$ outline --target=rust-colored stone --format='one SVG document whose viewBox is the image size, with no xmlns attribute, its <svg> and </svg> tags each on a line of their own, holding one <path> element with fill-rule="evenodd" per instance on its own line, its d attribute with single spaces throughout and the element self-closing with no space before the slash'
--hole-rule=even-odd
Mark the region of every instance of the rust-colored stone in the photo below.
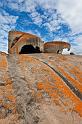
<svg viewBox="0 0 82 124">
<path fill-rule="evenodd" d="M 9 32 L 8 41 L 8 52 L 11 54 L 15 53 L 18 54 L 20 53 L 22 48 L 24 47 L 22 46 L 29 45 L 33 46 L 36 50 L 37 47 L 40 51 L 41 52 L 54 53 L 58 54 L 58 53 L 62 54 L 63 49 L 67 48 L 69 51 L 71 46 L 69 43 L 61 41 L 57 41 L 49 42 L 44 43 L 40 38 L 35 35 L 27 33 L 16 31 L 11 31 Z M 27 47 L 27 50 L 29 47 L 31 46 Z M 33 50 L 32 52 L 34 52 Z"/>
<path fill-rule="evenodd" d="M 43 44 L 43 42 L 42 41 L 38 42 L 40 46 L 41 45 L 45 52 L 45 44 L 46 44 L 47 48 L 51 47 L 48 52 L 51 52 L 53 45 L 55 49 L 57 45 L 57 49 L 51 53 L 28 54 L 27 55 L 21 54 L 19 56 L 20 49 L 24 46 L 26 42 L 29 43 L 30 38 L 36 39 L 37 37 L 33 35 L 21 32 L 15 32 L 9 32 L 9 53 L 8 55 L 2 52 L 0 54 L 0 124 L 32 124 L 70 124 L 82 124 L 82 71 L 82 56 L 78 56 L 74 55 L 72 56 L 68 55 L 54 54 L 59 48 L 59 50 L 65 48 L 70 48 L 70 44 L 66 43 L 56 42 L 52 43 L 48 43 Z M 16 54 L 12 54 L 15 53 L 16 51 Z M 34 44 L 31 45 L 34 46 Z M 35 45 L 37 44 L 36 42 Z"/>
<path fill-rule="evenodd" d="M 44 52 L 43 43 L 44 43 L 39 37 L 28 33 L 16 31 L 10 31 L 8 37 L 8 51 L 11 55 L 12 54 L 14 53 L 19 54 L 21 50 L 24 45 L 31 45 L 35 48 L 38 47 L 42 53 L 43 50 Z"/>
<path fill-rule="evenodd" d="M 48 42 L 44 44 L 44 51 L 47 53 L 57 53 L 58 55 L 58 53 L 62 54 L 64 48 L 65 50 L 67 48 L 69 51 L 71 46 L 69 43 L 61 41 L 54 41 L 52 42 Z"/>
<path fill-rule="evenodd" d="M 61 124 L 61 120 L 62 120 L 62 124 L 70 123 L 72 124 L 76 124 L 77 122 L 82 123 L 82 104 L 81 97 L 78 97 L 62 79 L 56 72 L 55 73 L 51 67 L 51 66 L 65 77 L 75 88 L 79 90 L 80 94 L 82 91 L 81 85 L 82 83 L 81 77 L 82 69 L 82 64 L 81 66 L 82 58 L 79 56 L 68 56 L 53 54 L 47 54 L 43 53 L 41 54 L 21 55 L 12 55 L 0 54 L 0 106 L 0 124 L 9 124 L 13 123 L 18 124 L 24 124 L 28 123 L 35 124 L 33 123 L 44 124 L 48 124 L 52 123 Z M 76 64 L 77 62 L 77 66 L 76 68 Z M 78 75 L 77 73 L 78 70 Z M 74 73 L 74 78 L 73 76 Z"/>
</svg>

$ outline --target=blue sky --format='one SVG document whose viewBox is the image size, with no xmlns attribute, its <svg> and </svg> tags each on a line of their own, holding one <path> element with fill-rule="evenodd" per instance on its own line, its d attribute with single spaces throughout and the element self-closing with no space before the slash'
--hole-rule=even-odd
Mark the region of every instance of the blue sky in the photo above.
<svg viewBox="0 0 82 124">
<path fill-rule="evenodd" d="M 7 52 L 8 47 L 8 31 L 13 30 L 18 30 L 27 32 L 35 34 L 42 38 L 45 41 L 60 40 L 68 42 L 70 42 L 72 46 L 71 49 L 71 51 L 77 54 L 82 54 L 82 14 L 82 0 L 42 0 L 0 0 L 0 51 L 4 51 Z"/>
</svg>

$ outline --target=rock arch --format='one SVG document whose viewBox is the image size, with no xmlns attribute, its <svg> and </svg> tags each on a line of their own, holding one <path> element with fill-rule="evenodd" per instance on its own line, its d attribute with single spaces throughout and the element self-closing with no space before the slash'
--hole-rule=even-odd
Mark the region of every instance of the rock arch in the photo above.
<svg viewBox="0 0 82 124">
<path fill-rule="evenodd" d="M 21 32 L 23 33 L 19 32 L 15 31 L 16 32 L 10 32 L 9 35 L 9 43 L 8 50 L 9 48 L 8 52 L 11 54 L 15 53 L 19 54 L 23 46 L 28 45 L 30 46 L 31 45 L 37 50 L 35 51 L 40 51 L 38 52 L 42 51 L 40 52 L 44 51 L 44 43 L 40 38 L 36 36 L 31 34 L 25 33 Z"/>
</svg>

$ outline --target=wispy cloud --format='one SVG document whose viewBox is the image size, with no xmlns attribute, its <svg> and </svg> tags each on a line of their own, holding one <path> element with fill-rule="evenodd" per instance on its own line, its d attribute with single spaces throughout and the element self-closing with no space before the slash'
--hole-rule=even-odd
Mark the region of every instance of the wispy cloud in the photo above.
<svg viewBox="0 0 82 124">
<path fill-rule="evenodd" d="M 72 29 L 73 32 L 77 32 L 76 33 L 81 31 L 82 33 L 82 22 L 81 20 L 82 16 L 82 12 L 81 14 L 82 10 L 82 0 L 77 1 L 79 0 L 61 0 L 61 3 L 60 1 L 60 0 L 59 0 L 57 4 L 58 11 L 61 13 L 63 19 L 65 19 L 68 24 L 69 24 Z"/>
<path fill-rule="evenodd" d="M 70 42 L 72 45 L 72 49 L 75 53 L 82 54 L 82 20 L 81 22 L 82 14 L 82 9 L 81 4 L 82 6 L 82 1 L 80 0 L 68 0 L 28 0 L 6 0 L 1 0 L 0 3 L 0 8 L 1 6 L 0 13 L 0 19 L 1 19 L 0 23 L 0 27 L 1 31 L 0 30 L 1 38 L 1 44 L 4 42 L 6 45 L 3 45 L 3 48 L 0 48 L 1 50 L 6 48 L 4 47 L 7 45 L 7 33 L 10 30 L 15 28 L 16 29 L 24 31 L 31 32 L 38 35 L 39 37 L 40 35 L 43 39 L 44 40 L 48 41 L 49 40 L 64 40 Z M 7 46 L 6 49 L 7 51 Z M 79 43 L 78 41 L 79 39 Z"/>
<path fill-rule="evenodd" d="M 7 52 L 7 48 L 8 44 L 7 39 L 8 41 L 8 31 L 15 28 L 15 25 L 17 17 L 11 16 L 6 12 L 5 12 L 3 9 L 1 13 L 0 11 L 0 21 L 1 19 L 0 24 L 0 51 L 4 51 Z"/>
</svg>

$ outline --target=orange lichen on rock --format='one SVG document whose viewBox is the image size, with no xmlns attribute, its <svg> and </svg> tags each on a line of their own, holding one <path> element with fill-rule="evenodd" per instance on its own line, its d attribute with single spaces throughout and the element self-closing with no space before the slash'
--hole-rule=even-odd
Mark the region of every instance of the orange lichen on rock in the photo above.
<svg viewBox="0 0 82 124">
<path fill-rule="evenodd" d="M 4 90 L 4 91 L 2 95 L 0 96 L 4 97 L 8 102 L 9 100 L 8 105 L 9 103 L 8 107 L 10 104 L 10 107 L 8 108 L 7 106 L 7 110 L 8 109 L 12 110 L 13 111 L 11 106 L 14 106 L 14 110 L 16 106 L 15 107 L 16 100 L 15 96 L 13 94 L 13 88 L 12 90 L 10 85 L 10 87 L 6 87 L 5 85 Z M 4 99 L 2 99 L 3 103 L 3 106 L 6 108 L 7 104 L 7 103 L 4 102 Z M 9 88 L 9 89 L 8 90 L 8 88 Z"/>
<path fill-rule="evenodd" d="M 0 124 L 4 124 L 2 123 L 6 121 L 1 122 L 1 119 L 10 119 L 12 115 L 16 115 L 14 119 L 18 120 L 19 118 L 19 122 L 21 120 L 23 121 L 19 123 L 18 124 L 29 123 L 33 124 L 38 122 L 39 123 L 49 124 L 55 121 L 51 121 L 57 116 L 57 119 L 59 119 L 61 124 L 62 117 L 60 116 L 63 116 L 63 124 L 68 123 L 74 124 L 73 121 L 77 123 L 79 117 L 79 121 L 82 116 L 82 103 L 81 99 L 70 87 L 62 77 L 62 76 L 74 86 L 79 92 L 80 93 L 82 92 L 81 77 L 81 68 L 75 68 L 73 63 L 74 59 L 71 63 L 71 56 L 69 61 L 67 56 L 62 56 L 54 54 L 48 54 L 40 53 L 42 54 L 24 55 L 9 55 L 9 57 L 2 57 L 0 61 L 3 60 L 5 61 L 5 65 L 4 63 L 0 68 Z M 45 119 L 44 120 L 48 120 L 49 117 L 53 117 L 52 118 L 49 123 L 45 123 L 45 121 L 43 122 L 43 118 Z M 65 115 L 67 119 L 67 121 L 64 122 Z M 44 104 L 46 108 L 45 110 L 44 108 Z M 40 117 L 40 121 L 36 121 L 39 119 Z M 70 120 L 72 121 L 68 121 L 68 118 Z M 74 117 L 72 119 L 71 115 L 72 116 Z M 11 120 L 8 124 L 10 123 L 11 124 Z M 15 124 L 16 124 L 18 123 L 16 121 Z M 75 75 L 75 77 L 72 76 Z M 36 120 L 33 119 L 37 118 L 36 119 Z M 76 62 L 77 64 L 77 59 Z M 57 111 L 56 109 L 57 106 Z"/>
<path fill-rule="evenodd" d="M 82 92 L 82 84 L 79 84 L 81 83 L 77 80 L 76 80 L 73 78 L 67 73 L 66 73 L 62 67 L 57 67 L 58 70 L 70 81 L 73 85 L 74 86 L 81 92 Z"/>
<path fill-rule="evenodd" d="M 78 112 L 82 118 L 82 102 L 77 102 L 79 103 L 75 106 L 74 110 L 75 108 L 76 112 Z"/>
<path fill-rule="evenodd" d="M 6 63 L 7 59 L 6 61 L 6 56 L 0 55 L 0 68 L 4 68 L 4 70 L 7 66 L 7 61 Z"/>
<path fill-rule="evenodd" d="M 5 119 L 8 115 L 16 113 L 16 104 L 15 106 L 16 102 L 16 98 L 13 93 L 13 89 L 12 82 L 9 76 L 7 70 L 8 72 L 8 64 L 7 59 L 5 55 L 3 55 L 5 56 L 1 55 L 0 66 L 0 72 L 2 72 L 0 76 L 0 119 L 2 118 Z M 1 120 L 0 120 L 0 124 L 1 124 Z M 4 108 L 4 113 L 3 111 Z"/>
<path fill-rule="evenodd" d="M 37 88 L 38 90 L 42 90 L 44 88 L 44 84 L 40 82 L 41 83 L 37 83 Z"/>
<path fill-rule="evenodd" d="M 53 83 L 49 82 L 51 83 L 47 82 L 41 82 L 43 83 L 39 82 L 37 84 L 38 92 L 42 93 L 42 95 L 45 91 L 51 98 L 51 100 L 52 98 L 54 102 L 60 103 L 60 101 L 62 102 L 64 106 L 65 106 L 63 110 L 70 111 L 74 111 L 78 112 L 81 117 L 82 115 L 82 104 L 81 100 L 69 87 L 60 77 L 61 76 L 57 76 L 54 71 L 53 74 L 51 70 L 51 75 L 49 72 L 49 75 L 52 79 L 53 77 L 55 81 Z M 70 61 L 70 62 L 69 62 L 67 57 L 65 56 L 53 56 L 53 54 L 51 54 L 51 59 L 49 61 L 50 55 L 49 53 L 49 55 L 47 54 L 42 54 L 41 58 L 39 59 L 42 61 L 46 63 L 50 66 L 57 70 L 57 72 L 58 72 L 66 78 L 73 86 L 74 87 L 78 89 L 81 95 L 82 91 L 82 89 L 81 80 L 75 80 L 75 77 L 74 79 L 72 75 L 71 74 L 73 73 L 70 73 L 70 68 L 71 68 L 75 65 L 72 63 L 71 65 L 71 59 Z M 81 74 L 81 71 L 78 70 L 80 74 Z M 34 57 L 38 58 L 40 57 L 36 56 Z M 52 88 L 52 86 L 53 84 L 54 88 Z M 56 100 L 54 99 L 57 98 Z M 68 108 L 67 110 L 65 109 Z M 62 57 L 62 61 L 61 59 Z M 76 73 L 76 70 L 75 71 Z M 81 78 L 81 75 L 80 76 Z"/>
<path fill-rule="evenodd" d="M 80 115 L 81 117 L 82 115 L 82 108 L 81 110 L 82 102 L 68 89 L 70 88 L 67 88 L 63 83 L 56 81 L 58 82 L 55 82 L 53 86 L 49 83 L 44 83 L 46 82 L 43 83 L 39 82 L 41 83 L 37 83 L 37 87 L 38 91 L 37 93 L 39 94 L 40 92 L 40 99 L 42 97 L 43 99 L 43 93 L 45 92 L 48 96 L 49 97 L 56 103 L 54 104 L 57 104 L 61 106 L 62 107 L 64 107 L 63 110 L 64 111 L 69 111 L 67 110 L 71 111 L 77 111 Z M 63 106 L 62 105 L 61 103 L 63 103 Z M 42 93 L 41 91 L 42 89 Z M 67 109 L 66 108 L 67 105 Z M 38 96 L 39 98 L 39 95 Z"/>
<path fill-rule="evenodd" d="M 76 66 L 74 67 L 70 70 L 70 73 L 74 74 L 81 85 L 82 88 L 82 71 L 78 70 L 80 69 L 78 68 Z"/>
<path fill-rule="evenodd" d="M 20 63 L 21 64 L 27 61 L 30 62 L 33 60 L 35 61 L 33 58 L 26 55 L 22 55 L 24 56 L 20 55 L 18 61 L 18 65 Z"/>
</svg>

